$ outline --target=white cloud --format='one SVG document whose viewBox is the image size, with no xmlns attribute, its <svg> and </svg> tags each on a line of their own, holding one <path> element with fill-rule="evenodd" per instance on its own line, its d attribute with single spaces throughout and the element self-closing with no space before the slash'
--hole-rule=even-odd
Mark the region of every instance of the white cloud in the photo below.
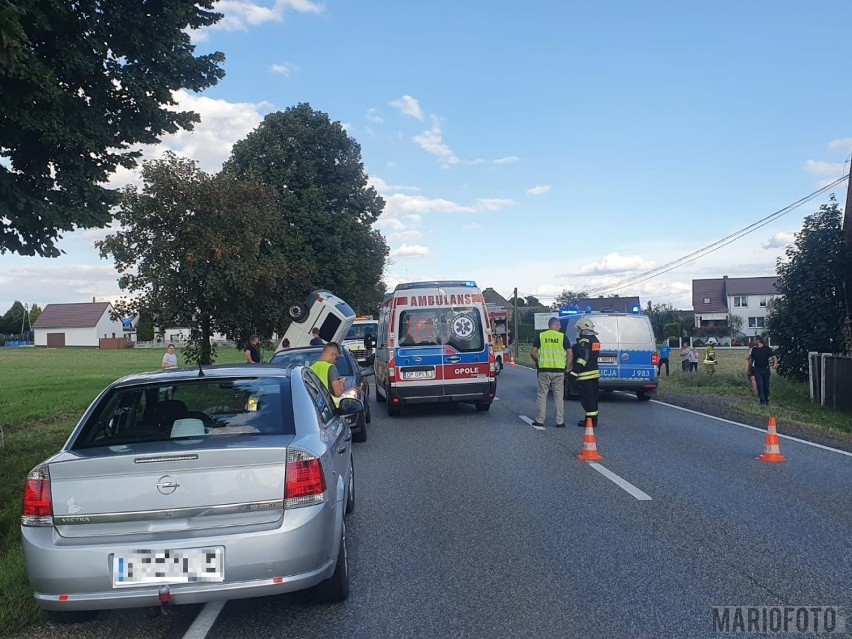
<svg viewBox="0 0 852 639">
<path fill-rule="evenodd" d="M 852 138 L 842 138 L 831 141 L 828 146 L 829 150 L 839 150 L 848 151 L 852 146 Z"/>
<path fill-rule="evenodd" d="M 450 147 L 443 142 L 441 124 L 439 118 L 432 116 L 432 128 L 413 138 L 414 142 L 419 145 L 422 149 L 442 160 L 446 166 L 458 164 L 460 161 Z"/>
<path fill-rule="evenodd" d="M 390 161 L 385 165 L 389 168 L 393 168 L 397 167 L 397 163 L 394 161 Z"/>
<path fill-rule="evenodd" d="M 600 261 L 581 267 L 580 273 L 586 275 L 613 275 L 646 270 L 652 268 L 655 263 L 645 259 L 640 256 L 623 256 L 616 252 L 607 255 Z"/>
<path fill-rule="evenodd" d="M 482 225 L 474 222 L 475 223 L 469 223 L 462 226 L 463 230 L 472 231 L 480 230 L 482 227 Z"/>
<path fill-rule="evenodd" d="M 354 126 L 350 123 L 345 122 L 341 122 L 340 125 L 343 130 L 348 133 L 352 131 Z"/>
<path fill-rule="evenodd" d="M 219 0 L 214 6 L 214 10 L 224 14 L 224 18 L 208 29 L 214 30 L 233 31 L 247 31 L 250 26 L 256 26 L 272 22 L 283 22 L 285 13 L 289 11 L 318 14 L 324 10 L 323 5 L 311 0 L 275 0 L 272 6 L 265 6 L 246 0 Z"/>
<path fill-rule="evenodd" d="M 517 156 L 511 155 L 513 156 L 507 156 L 500 158 L 492 160 L 491 163 L 499 165 L 516 163 L 520 161 L 520 158 Z"/>
<path fill-rule="evenodd" d="M 498 211 L 509 206 L 516 204 L 513 200 L 509 199 L 493 198 L 487 198 L 483 199 L 478 199 L 477 204 L 478 208 L 485 211 L 492 212 Z"/>
<path fill-rule="evenodd" d="M 458 204 L 452 201 L 441 198 L 430 198 L 420 195 L 408 195 L 401 193 L 395 193 L 385 197 L 386 204 L 383 216 L 396 217 L 407 214 L 420 214 L 436 212 L 449 213 L 469 213 L 476 212 L 475 208 Z"/>
<path fill-rule="evenodd" d="M 387 239 L 391 242 L 402 242 L 416 240 L 422 238 L 423 234 L 420 230 L 405 230 L 388 235 Z"/>
<path fill-rule="evenodd" d="M 379 124 L 383 123 L 383 118 L 378 114 L 378 110 L 375 108 L 370 108 L 367 112 L 366 116 L 365 116 L 368 121 L 375 124 Z"/>
<path fill-rule="evenodd" d="M 389 104 L 404 114 L 422 121 L 424 116 L 421 108 L 417 100 L 411 96 L 407 95 L 403 95 L 401 98 L 391 101 Z"/>
<path fill-rule="evenodd" d="M 814 175 L 821 176 L 831 176 L 840 177 L 843 173 L 844 166 L 843 163 L 833 163 L 821 161 L 808 160 L 805 166 L 805 170 Z"/>
<path fill-rule="evenodd" d="M 286 77 L 290 77 L 293 74 L 299 71 L 299 67 L 293 64 L 272 64 L 270 67 L 270 72 L 282 75 Z"/>
<path fill-rule="evenodd" d="M 795 241 L 795 233 L 782 233 L 784 232 L 775 234 L 765 241 L 761 243 L 761 247 L 765 249 L 783 248 Z"/>
<path fill-rule="evenodd" d="M 536 196 L 545 194 L 549 192 L 551 188 L 549 185 L 539 185 L 528 189 L 526 193 L 530 195 Z"/>
<path fill-rule="evenodd" d="M 414 245 L 402 244 L 401 246 L 390 251 L 390 257 L 399 259 L 402 258 L 419 258 L 428 256 L 430 252 L 426 246 Z"/>
<path fill-rule="evenodd" d="M 197 112 L 202 120 L 190 131 L 181 130 L 174 134 L 164 136 L 160 144 L 141 147 L 143 160 L 161 158 L 166 150 L 171 150 L 179 155 L 198 160 L 199 166 L 203 171 L 218 172 L 228 158 L 234 143 L 243 138 L 261 122 L 264 114 L 274 108 L 271 103 L 238 103 L 196 95 L 180 89 L 174 95 L 177 104 L 171 107 L 176 110 L 187 110 Z M 117 188 L 140 181 L 139 168 L 131 170 L 119 167 L 110 178 L 109 186 Z"/>
<path fill-rule="evenodd" d="M 0 277 L 0 313 L 10 306 L 17 299 L 31 304 L 36 303 L 43 307 L 49 303 L 76 302 L 86 302 L 95 297 L 97 301 L 116 301 L 122 294 L 117 285 L 118 276 L 114 268 L 107 264 L 91 265 L 62 263 L 60 258 L 47 265 L 25 266 L 4 269 Z"/>
</svg>

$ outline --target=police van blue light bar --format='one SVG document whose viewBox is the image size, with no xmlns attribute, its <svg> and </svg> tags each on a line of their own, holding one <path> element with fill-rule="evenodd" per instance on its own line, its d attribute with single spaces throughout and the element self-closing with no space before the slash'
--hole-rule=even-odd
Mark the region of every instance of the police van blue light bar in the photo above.
<svg viewBox="0 0 852 639">
<path fill-rule="evenodd" d="M 638 305 L 634 305 L 631 310 L 633 314 L 639 314 L 640 312 L 640 308 Z"/>
<path fill-rule="evenodd" d="M 568 306 L 560 309 L 559 314 L 561 316 L 574 315 L 580 313 L 580 311 L 577 307 L 573 306 Z"/>
</svg>

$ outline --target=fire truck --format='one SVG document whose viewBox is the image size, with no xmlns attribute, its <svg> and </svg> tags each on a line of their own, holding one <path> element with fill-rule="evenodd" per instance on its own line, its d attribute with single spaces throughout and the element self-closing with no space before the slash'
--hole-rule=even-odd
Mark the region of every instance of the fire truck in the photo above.
<svg viewBox="0 0 852 639">
<path fill-rule="evenodd" d="M 506 354 L 508 350 L 508 310 L 502 307 L 491 304 L 487 304 L 487 310 L 491 325 L 492 349 L 496 362 L 496 375 L 503 369 L 504 361 L 508 361 Z"/>
</svg>

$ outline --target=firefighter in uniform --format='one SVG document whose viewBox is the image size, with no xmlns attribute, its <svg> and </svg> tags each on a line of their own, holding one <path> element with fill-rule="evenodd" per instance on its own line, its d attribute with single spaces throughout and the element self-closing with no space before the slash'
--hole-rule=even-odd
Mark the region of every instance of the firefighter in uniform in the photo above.
<svg viewBox="0 0 852 639">
<path fill-rule="evenodd" d="M 598 392 L 600 373 L 598 366 L 598 358 L 600 350 L 600 344 L 593 322 L 588 318 L 582 318 L 577 322 L 578 340 L 576 346 L 576 355 L 570 375 L 574 377 L 578 385 L 581 404 L 585 412 L 585 417 L 576 424 L 584 428 L 587 419 L 591 418 L 593 427 L 597 425 L 598 417 Z"/>
<path fill-rule="evenodd" d="M 705 350 L 704 360 L 703 361 L 705 373 L 711 376 L 715 373 L 717 358 L 715 348 L 716 341 L 714 338 L 710 338 L 707 343 Z"/>
</svg>

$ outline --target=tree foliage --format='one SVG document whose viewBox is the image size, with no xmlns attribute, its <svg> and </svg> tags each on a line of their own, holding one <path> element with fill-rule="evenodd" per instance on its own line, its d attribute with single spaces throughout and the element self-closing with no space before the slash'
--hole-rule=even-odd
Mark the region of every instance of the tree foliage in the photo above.
<svg viewBox="0 0 852 639">
<path fill-rule="evenodd" d="M 588 298 L 589 295 L 587 291 L 583 291 L 563 290 L 556 298 L 556 303 L 558 307 L 568 306 L 574 304 L 581 299 Z"/>
<path fill-rule="evenodd" d="M 669 337 L 681 337 L 681 334 L 673 335 L 666 329 L 667 325 L 676 324 L 681 326 L 679 317 L 676 310 L 672 304 L 668 303 L 660 303 L 654 304 L 650 301 L 648 301 L 645 310 L 645 314 L 649 316 L 656 340 L 663 340 Z"/>
<path fill-rule="evenodd" d="M 198 118 L 197 114 L 175 110 L 173 92 L 179 89 L 198 91 L 215 84 L 224 74 L 222 53 L 197 56 L 187 30 L 210 26 L 223 17 L 211 10 L 215 0 L 159 0 L 155 2 L 90 0 L 63 2 L 55 0 L 0 0 L 0 161 L 0 251 L 54 257 L 61 254 L 56 245 L 62 233 L 79 228 L 103 227 L 111 221 L 111 208 L 118 203 L 119 193 L 102 185 L 117 167 L 134 167 L 141 152 L 133 145 L 157 143 L 163 134 L 191 128 Z"/>
<path fill-rule="evenodd" d="M 299 105 L 268 115 L 257 129 L 235 145 L 223 171 L 241 180 L 249 179 L 275 187 L 277 194 L 278 225 L 285 231 L 308 268 L 307 276 L 300 281 L 300 299 L 313 288 L 327 288 L 347 301 L 359 312 L 375 312 L 383 299 L 385 288 L 382 278 L 388 250 L 384 237 L 371 227 L 383 210 L 384 201 L 367 182 L 358 143 L 345 132 L 339 122 L 332 122 L 326 114 L 313 110 L 309 104 Z"/>
<path fill-rule="evenodd" d="M 169 153 L 164 159 L 143 164 L 143 188 L 129 187 L 124 191 L 118 217 L 122 229 L 97 244 L 103 257 L 112 256 L 120 276 L 119 287 L 130 295 L 115 304 L 117 314 L 125 315 L 147 310 L 160 316 L 163 324 L 193 327 L 191 345 L 184 355 L 206 364 L 212 360 L 211 337 L 216 330 L 234 339 L 243 339 L 252 333 L 269 335 L 295 293 L 293 286 L 305 274 L 288 236 L 283 232 L 276 211 L 274 190 L 250 181 L 241 181 L 224 174 L 213 176 L 198 170 L 194 162 Z"/>
<path fill-rule="evenodd" d="M 523 297 L 519 297 L 517 298 L 513 297 L 508 300 L 510 305 L 510 306 L 514 307 L 515 303 L 519 309 L 520 308 L 526 306 L 526 302 L 524 298 Z"/>
<path fill-rule="evenodd" d="M 33 323 L 37 320 L 43 310 L 38 304 L 32 304 L 27 311 L 21 301 L 16 300 L 13 304 L 0 318 L 0 334 L 17 335 L 29 332 Z M 29 318 L 25 320 L 25 314 L 29 313 Z"/>
<path fill-rule="evenodd" d="M 727 319 L 728 326 L 729 332 L 731 337 L 737 337 L 742 331 L 744 321 L 742 316 L 734 314 L 728 314 Z"/>
<path fill-rule="evenodd" d="M 532 295 L 525 296 L 526 306 L 531 307 L 537 307 L 542 305 L 539 299 Z"/>
<path fill-rule="evenodd" d="M 843 327 L 845 315 L 843 276 L 849 257 L 845 250 L 841 225 L 842 215 L 833 196 L 830 204 L 821 205 L 819 212 L 805 218 L 802 229 L 796 236 L 795 243 L 787 248 L 785 257 L 779 259 L 777 265 L 779 280 L 777 286 L 782 295 L 771 303 L 767 320 L 767 330 L 780 356 L 780 373 L 803 381 L 808 375 L 808 352 L 840 352 L 843 348 Z"/>
</svg>

